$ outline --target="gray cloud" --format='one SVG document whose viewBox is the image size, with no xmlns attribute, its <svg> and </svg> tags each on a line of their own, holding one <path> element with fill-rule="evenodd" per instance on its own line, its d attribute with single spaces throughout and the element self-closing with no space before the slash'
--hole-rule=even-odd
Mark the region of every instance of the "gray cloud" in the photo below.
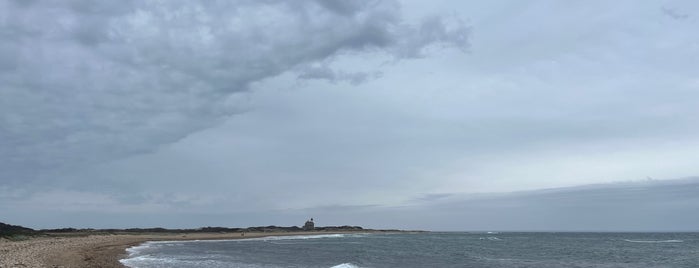
<svg viewBox="0 0 699 268">
<path fill-rule="evenodd" d="M 379 78 L 382 74 L 379 72 L 374 72 L 370 73 L 364 72 L 357 72 L 353 73 L 341 71 L 334 70 L 327 66 L 306 66 L 301 70 L 299 70 L 298 78 L 303 79 L 324 80 L 328 81 L 332 83 L 343 82 L 348 82 L 354 85 L 357 85 L 366 82 L 367 80 Z"/>
<path fill-rule="evenodd" d="M 364 225 L 385 228 L 422 229 L 448 231 L 697 231 L 695 223 L 699 218 L 693 211 L 699 210 L 699 178 L 684 179 L 660 181 L 641 181 L 591 185 L 509 193 L 429 195 L 416 199 L 413 203 L 400 206 L 373 206 L 359 207 L 347 206 L 328 209 L 322 207 L 284 213 L 276 220 L 293 223 L 294 216 L 313 215 L 319 222 L 336 223 L 360 223 Z"/>
<path fill-rule="evenodd" d="M 676 20 L 684 20 L 688 18 L 689 18 L 689 14 L 684 13 L 680 13 L 680 12 L 674 9 L 666 7 L 662 7 L 661 10 L 663 13 L 664 14 Z"/>
<path fill-rule="evenodd" d="M 424 220 L 423 225 L 448 230 L 506 230 L 549 231 L 553 230 L 576 231 L 602 231 L 606 230 L 643 231 L 694 231 L 698 228 L 693 224 L 698 218 L 691 212 L 698 208 L 699 178 L 663 181 L 646 181 L 603 184 L 494 195 L 453 197 L 449 200 L 433 202 L 410 208 L 435 217 Z"/>
<path fill-rule="evenodd" d="M 173 142 L 191 133 L 218 124 L 223 117 L 240 111 L 228 100 L 231 96 L 247 90 L 251 83 L 306 65 L 329 60 L 338 55 L 369 50 L 387 53 L 398 59 L 417 56 L 428 45 L 435 43 L 467 47 L 467 29 L 462 25 L 447 26 L 433 19 L 417 25 L 403 23 L 394 2 L 294 1 L 182 2 L 124 1 L 105 3 L 79 1 L 53 2 L 2 1 L 0 5 L 0 83 L 4 85 L 0 93 L 0 176 L 4 182 L 32 179 L 50 172 L 150 151 L 161 145 Z M 368 75 L 329 70 L 333 79 L 358 83 L 366 80 Z"/>
<path fill-rule="evenodd" d="M 164 2 L 0 2 L 0 195 L 7 221 L 27 225 L 47 223 L 41 216 L 92 226 L 115 224 L 251 225 L 298 224 L 313 213 L 324 224 L 356 224 L 372 226 L 457 230 L 499 228 L 549 229 L 617 228 L 679 228 L 692 222 L 692 217 L 678 217 L 679 223 L 664 223 L 636 212 L 648 207 L 653 217 L 662 218 L 661 207 L 677 212 L 693 210 L 691 192 L 641 192 L 662 205 L 634 200 L 633 190 L 610 187 L 510 194 L 506 192 L 646 178 L 678 178 L 699 175 L 696 153 L 699 149 L 697 111 L 699 97 L 697 23 L 692 17 L 677 20 L 662 12 L 662 3 L 623 0 L 559 4 L 551 0 L 486 2 L 429 1 L 314 1 Z M 695 1 L 676 1 L 666 6 L 682 15 L 697 9 Z M 597 220 L 585 221 L 569 211 Z M 619 211 L 633 211 L 626 220 Z M 638 208 L 622 205 L 637 202 Z"/>
<path fill-rule="evenodd" d="M 214 225 L 227 226 L 286 225 L 300 225 L 306 217 L 312 216 L 322 225 L 340 225 L 349 224 L 375 228 L 395 228 L 452 231 L 698 231 L 695 222 L 699 219 L 695 212 L 699 207 L 699 178 L 691 178 L 678 180 L 626 182 L 508 193 L 480 194 L 456 194 L 428 195 L 417 199 L 412 203 L 399 206 L 370 205 L 354 206 L 335 205 L 283 210 L 257 210 L 230 212 L 226 211 L 195 211 L 187 213 L 165 209 L 156 205 L 135 205 L 127 210 L 110 211 L 106 210 L 86 211 L 84 205 L 54 199 L 60 195 L 44 196 L 64 205 L 76 205 L 75 209 L 54 210 L 38 207 L 0 205 L 8 218 L 22 218 L 28 222 L 43 222 L 36 228 L 53 228 L 57 226 L 118 227 L 139 227 L 162 226 L 165 222 L 167 227 L 194 227 Z M 88 205 L 103 209 L 109 202 L 99 196 L 75 196 L 75 200 L 90 200 Z M 20 209 L 29 209 L 42 213 L 34 213 L 30 216 L 18 216 Z"/>
</svg>

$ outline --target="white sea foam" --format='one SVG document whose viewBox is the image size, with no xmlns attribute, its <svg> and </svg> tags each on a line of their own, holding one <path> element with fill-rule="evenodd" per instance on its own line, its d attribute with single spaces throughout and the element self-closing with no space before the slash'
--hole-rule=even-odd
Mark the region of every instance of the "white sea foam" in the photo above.
<svg viewBox="0 0 699 268">
<path fill-rule="evenodd" d="M 274 236 L 255 238 L 247 239 L 245 240 L 253 241 L 258 240 L 267 241 L 290 240 L 306 240 L 311 239 L 334 238 L 342 238 L 351 236 L 352 235 L 344 234 L 326 234 L 322 235 L 309 235 L 287 236 Z"/>
<path fill-rule="evenodd" d="M 149 241 L 139 245 L 128 248 L 126 250 L 128 253 L 128 257 L 124 259 L 120 259 L 119 262 L 128 267 L 139 267 L 144 266 L 149 267 L 149 265 L 162 264 L 176 264 L 180 262 L 174 259 L 164 258 L 158 258 L 151 255 L 149 253 L 162 247 L 166 246 L 177 245 L 181 245 L 178 240 L 176 244 L 174 241 L 170 242 L 166 241 Z"/>
<path fill-rule="evenodd" d="M 132 257 L 128 258 L 119 260 L 121 261 L 119 262 L 128 267 L 138 267 L 142 265 L 155 264 L 175 264 L 180 262 L 174 259 L 164 258 L 158 258 L 148 255 L 143 256 Z"/>
<path fill-rule="evenodd" d="M 120 263 L 128 267 L 174 267 L 178 266 L 193 267 L 203 267 L 218 268 L 231 267 L 231 263 L 223 261 L 206 259 L 196 260 L 179 259 L 163 257 L 156 257 L 148 255 L 135 257 L 120 260 Z M 256 268 L 260 266 L 254 264 L 248 265 L 241 264 L 233 266 L 234 267 Z"/>
<path fill-rule="evenodd" d="M 336 238 L 359 237 L 364 237 L 370 234 L 363 234 L 333 234 L 311 235 L 301 235 L 279 236 L 270 236 L 264 237 L 252 238 L 225 240 L 202 240 L 180 241 L 181 242 L 218 242 L 233 241 L 237 242 L 258 241 L 262 241 L 269 242 L 273 241 L 292 240 L 304 240 L 319 239 Z"/>
<path fill-rule="evenodd" d="M 323 241 L 315 242 L 295 241 L 264 241 L 272 244 L 281 245 L 289 245 L 302 244 L 306 245 L 321 244 L 325 245 L 334 244 L 363 244 L 362 242 L 342 241 L 335 242 Z"/>
<path fill-rule="evenodd" d="M 252 238 L 232 239 L 218 239 L 196 240 L 160 241 L 150 241 L 140 245 L 131 248 L 138 248 L 142 246 L 146 247 L 155 245 L 156 244 L 169 244 L 171 245 L 177 243 L 201 243 L 205 242 L 208 243 L 229 242 L 233 241 L 235 242 L 258 241 L 267 241 L 290 240 L 305 240 L 312 239 L 333 238 L 356 237 L 364 237 L 370 234 L 367 233 L 360 233 L 356 234 L 333 234 L 311 235 L 300 235 L 278 236 L 272 236 Z"/>
<path fill-rule="evenodd" d="M 152 242 L 146 242 L 139 245 L 133 246 L 125 250 L 129 253 L 129 256 L 131 256 L 139 254 L 147 250 L 157 247 L 158 242 L 154 242 L 150 241 Z"/>
<path fill-rule="evenodd" d="M 139 267 L 143 266 L 148 267 L 152 265 L 165 264 L 181 264 L 188 261 L 163 258 L 157 258 L 149 253 L 156 251 L 160 248 L 171 246 L 182 245 L 185 243 L 209 243 L 259 241 L 274 243 L 280 243 L 278 241 L 285 243 L 295 243 L 292 241 L 320 239 L 327 239 L 353 237 L 364 237 L 370 235 L 367 233 L 361 233 L 357 234 L 330 234 L 308 235 L 274 236 L 253 238 L 237 239 L 205 240 L 166 241 L 150 241 L 125 249 L 130 254 L 127 258 L 119 260 L 122 264 L 128 267 Z M 342 263 L 331 268 L 358 268 L 360 267 L 350 263 Z M 205 267 L 219 267 L 214 263 L 207 263 Z M 257 267 L 248 265 L 243 267 Z M 198 265 L 203 263 L 196 263 Z"/>
<path fill-rule="evenodd" d="M 682 243 L 685 241 L 681 240 L 638 240 L 624 239 L 624 241 L 634 243 Z"/>
<path fill-rule="evenodd" d="M 360 268 L 360 267 L 351 263 L 344 263 L 330 267 L 333 268 Z"/>
<path fill-rule="evenodd" d="M 130 267 L 136 267 L 132 265 L 147 263 L 167 263 L 173 260 L 170 260 L 154 258 L 146 253 L 159 247 L 168 246 L 181 245 L 185 243 L 200 243 L 204 242 L 208 243 L 227 242 L 233 241 L 237 242 L 258 241 L 270 242 L 275 243 L 274 241 L 285 241 L 302 240 L 335 238 L 356 237 L 363 237 L 370 234 L 360 233 L 358 234 L 331 234 L 309 235 L 274 236 L 254 238 L 236 239 L 206 240 L 195 240 L 173 241 L 150 241 L 125 249 L 129 254 L 128 258 L 120 260 L 121 263 Z M 332 267 L 346 268 L 352 268 L 358 266 L 336 266 Z M 351 264 L 339 264 L 342 265 L 353 265 Z"/>
</svg>

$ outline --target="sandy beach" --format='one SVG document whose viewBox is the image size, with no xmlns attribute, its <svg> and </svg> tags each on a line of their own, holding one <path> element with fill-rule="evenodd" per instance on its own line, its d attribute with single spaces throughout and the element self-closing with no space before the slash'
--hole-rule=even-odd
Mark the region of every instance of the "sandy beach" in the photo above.
<svg viewBox="0 0 699 268">
<path fill-rule="evenodd" d="M 281 236 L 315 234 L 322 234 L 318 232 L 293 232 L 271 233 L 245 233 L 245 237 L 238 233 L 183 233 L 161 234 L 103 234 L 86 236 L 82 234 L 64 234 L 53 236 L 47 236 L 37 237 L 22 241 L 12 241 L 0 239 L 0 268 L 33 267 L 48 267 L 55 268 L 59 267 L 72 268 L 102 267 L 107 268 L 117 267 L 121 268 L 125 267 L 118 261 L 127 255 L 126 248 L 148 241 L 191 240 L 238 239 L 273 236 Z"/>
</svg>

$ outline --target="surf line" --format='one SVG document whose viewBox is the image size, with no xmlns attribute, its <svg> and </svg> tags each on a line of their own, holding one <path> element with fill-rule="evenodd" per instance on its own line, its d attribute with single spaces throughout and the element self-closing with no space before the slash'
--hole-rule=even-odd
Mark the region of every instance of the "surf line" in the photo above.
<svg viewBox="0 0 699 268">
<path fill-rule="evenodd" d="M 625 239 L 623 240 L 627 242 L 638 243 L 682 243 L 685 241 L 681 240 L 635 240 Z"/>
</svg>

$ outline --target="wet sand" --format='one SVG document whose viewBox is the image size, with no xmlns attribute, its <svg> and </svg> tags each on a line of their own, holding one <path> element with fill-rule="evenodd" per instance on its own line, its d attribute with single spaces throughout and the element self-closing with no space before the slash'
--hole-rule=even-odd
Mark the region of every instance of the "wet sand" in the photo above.
<svg viewBox="0 0 699 268">
<path fill-rule="evenodd" d="M 96 267 L 111 268 L 115 267 L 125 268 L 118 260 L 127 257 L 126 248 L 140 244 L 147 241 L 192 240 L 239 239 L 272 236 L 305 235 L 310 234 L 329 234 L 330 232 L 285 232 L 273 233 L 245 233 L 245 237 L 238 233 L 206 233 L 128 234 L 109 234 L 84 236 L 84 234 L 63 234 L 52 236 L 35 237 L 24 241 L 10 241 L 0 239 L 0 268 L 33 267 L 43 267 L 88 268 Z M 342 232 L 331 232 L 332 233 L 344 233 Z"/>
</svg>

